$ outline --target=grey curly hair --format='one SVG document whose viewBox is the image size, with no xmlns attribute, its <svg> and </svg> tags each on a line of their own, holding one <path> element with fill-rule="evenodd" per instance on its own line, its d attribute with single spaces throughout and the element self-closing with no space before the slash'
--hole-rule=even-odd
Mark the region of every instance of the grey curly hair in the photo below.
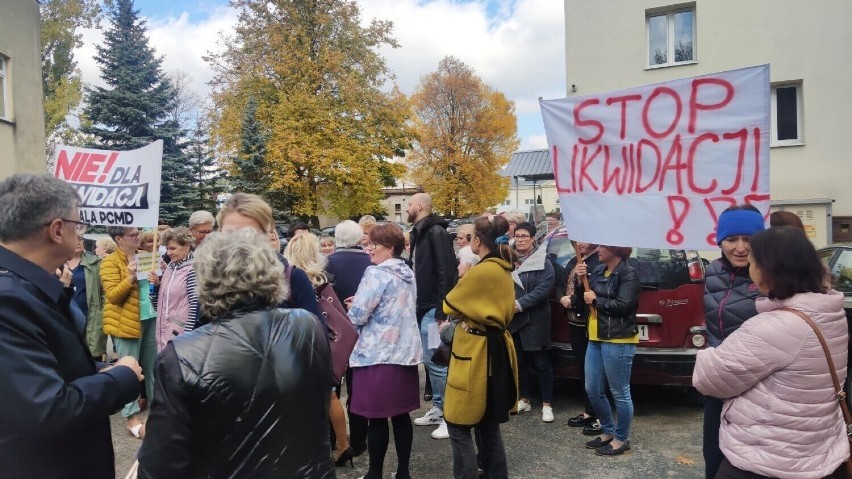
<svg viewBox="0 0 852 479">
<path fill-rule="evenodd" d="M 233 233 L 211 233 L 196 251 L 194 266 L 197 277 L 197 291 L 201 310 L 209 317 L 216 318 L 226 313 L 239 303 L 250 303 L 265 307 L 275 307 L 284 300 L 288 293 L 283 266 L 263 235 L 249 229 L 242 229 Z"/>
<path fill-rule="evenodd" d="M 180 226 L 166 230 L 161 235 L 159 243 L 164 246 L 167 246 L 169 241 L 175 241 L 182 246 L 190 246 L 191 249 L 195 248 L 195 241 L 188 227 Z"/>
</svg>

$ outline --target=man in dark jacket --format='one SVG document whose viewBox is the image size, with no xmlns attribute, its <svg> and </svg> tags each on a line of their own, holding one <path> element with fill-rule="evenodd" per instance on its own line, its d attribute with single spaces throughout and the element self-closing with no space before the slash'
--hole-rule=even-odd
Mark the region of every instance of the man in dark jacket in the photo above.
<svg viewBox="0 0 852 479">
<path fill-rule="evenodd" d="M 719 346 L 723 340 L 737 329 L 748 319 L 756 315 L 755 300 L 761 295 L 749 276 L 749 240 L 750 236 L 764 229 L 763 215 L 753 206 L 744 205 L 729 208 L 720 215 L 717 226 L 717 243 L 722 251 L 722 257 L 710 263 L 706 270 L 704 302 L 705 322 L 709 337 L 709 346 L 714 347 Z M 705 476 L 709 478 L 715 477 L 723 457 L 719 444 L 719 430 L 723 403 L 721 399 L 705 396 L 704 405 L 703 453 L 705 460 Z"/>
<path fill-rule="evenodd" d="M 428 372 L 432 387 L 432 399 L 433 407 L 422 417 L 414 420 L 415 425 L 440 425 L 431 435 L 434 439 L 444 439 L 450 437 L 443 419 L 443 396 L 446 384 L 447 368 L 433 363 L 431 358 L 436 348 L 428 348 L 429 329 L 442 324 L 446 319 L 442 306 L 445 296 L 455 285 L 458 279 L 457 265 L 451 237 L 446 230 L 448 223 L 443 219 L 432 214 L 432 202 L 430 196 L 424 192 L 413 195 L 408 206 L 408 221 L 414 224 L 410 237 L 411 261 L 414 269 L 417 289 L 417 316 L 421 329 L 421 337 L 424 354 L 423 362 Z"/>
<path fill-rule="evenodd" d="M 78 196 L 69 184 L 50 176 L 19 174 L 0 182 L 0 292 L 0 440 L 0 476 L 19 478 L 114 478 L 115 470 L 109 415 L 140 394 L 141 368 L 132 357 L 121 358 L 115 366 L 99 370 L 89 354 L 83 334 L 84 323 L 75 321 L 70 309 L 70 288 L 64 288 L 54 273 L 73 255 L 77 236 L 88 226 L 79 221 Z"/>
</svg>

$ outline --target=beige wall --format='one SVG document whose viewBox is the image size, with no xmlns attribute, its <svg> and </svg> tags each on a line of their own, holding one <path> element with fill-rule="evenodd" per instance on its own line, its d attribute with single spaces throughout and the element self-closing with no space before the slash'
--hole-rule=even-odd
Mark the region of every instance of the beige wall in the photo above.
<svg viewBox="0 0 852 479">
<path fill-rule="evenodd" d="M 0 179 L 19 172 L 45 173 L 46 169 L 43 100 L 41 80 L 39 7 L 35 0 L 4 0 L 0 17 L 0 53 L 7 58 L 6 99 L 6 119 L 0 119 Z"/>
<path fill-rule="evenodd" d="M 542 201 L 542 205 L 546 213 L 555 210 L 559 208 L 559 200 L 554 181 L 547 181 L 537 182 L 534 195 L 532 185 L 521 182 L 517 189 L 513 179 L 510 179 L 509 191 L 505 199 L 510 201 L 509 205 L 503 204 L 496 206 L 498 213 L 513 210 L 517 210 L 525 213 L 529 213 L 530 207 L 533 206 L 537 197 L 541 195 Z M 533 204 L 527 204 L 527 200 L 532 200 Z"/>
<path fill-rule="evenodd" d="M 852 216 L 852 154 L 846 142 L 852 134 L 852 62 L 848 61 L 852 35 L 852 1 L 750 0 L 701 0 L 685 3 L 643 0 L 565 0 L 567 86 L 576 85 L 576 95 L 603 92 L 679 78 L 768 63 L 772 82 L 801 81 L 804 112 L 803 145 L 770 148 L 770 191 L 773 201 L 827 198 L 835 200 L 832 209 L 833 216 Z M 696 14 L 696 64 L 646 69 L 646 9 L 695 4 Z"/>
</svg>

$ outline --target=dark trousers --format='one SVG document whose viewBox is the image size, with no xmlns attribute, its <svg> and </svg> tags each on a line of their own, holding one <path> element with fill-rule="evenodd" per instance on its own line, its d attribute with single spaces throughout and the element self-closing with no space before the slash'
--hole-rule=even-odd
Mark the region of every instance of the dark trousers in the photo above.
<svg viewBox="0 0 852 479">
<path fill-rule="evenodd" d="M 723 403 L 721 399 L 715 398 L 708 396 L 704 396 L 703 440 L 703 454 L 705 462 L 705 478 L 710 479 L 715 478 L 722 462 L 724 458 L 719 446 L 719 434 L 721 414 Z"/>
<path fill-rule="evenodd" d="M 554 376 L 547 350 L 527 351 L 524 349 L 520 334 L 512 334 L 515 345 L 517 355 L 519 384 L 519 397 L 530 399 L 530 367 L 535 372 L 538 378 L 542 402 L 547 403 L 552 403 L 553 398 Z"/>
<path fill-rule="evenodd" d="M 365 479 L 382 479 L 384 459 L 389 445 L 389 434 L 387 417 L 379 419 L 369 419 L 368 435 L 369 469 Z M 413 426 L 409 414 L 405 413 L 391 418 L 394 436 L 394 443 L 398 459 L 396 477 L 400 479 L 410 479 L 409 464 L 413 438 Z"/>
<path fill-rule="evenodd" d="M 474 449 L 474 443 L 471 437 L 471 429 L 474 428 L 478 432 L 481 439 L 480 453 L 482 460 L 481 468 L 485 471 L 485 477 L 491 479 L 508 479 L 508 465 L 499 425 L 496 421 L 486 420 L 475 426 L 458 426 L 447 424 L 453 452 L 453 474 L 455 479 L 478 479 L 477 462 L 477 454 Z"/>
<path fill-rule="evenodd" d="M 572 349 L 576 357 L 580 378 L 579 386 L 584 402 L 584 412 L 590 416 L 596 417 L 594 410 L 585 388 L 585 363 L 586 351 L 588 346 L 587 327 L 569 324 L 569 336 Z"/>
<path fill-rule="evenodd" d="M 346 406 L 349 422 L 349 440 L 351 448 L 357 453 L 364 451 L 367 447 L 368 426 L 368 422 L 367 418 L 351 412 L 350 407 L 353 393 L 352 372 L 351 368 L 347 368 L 345 374 L 345 381 L 347 389 L 347 397 Z"/>
</svg>

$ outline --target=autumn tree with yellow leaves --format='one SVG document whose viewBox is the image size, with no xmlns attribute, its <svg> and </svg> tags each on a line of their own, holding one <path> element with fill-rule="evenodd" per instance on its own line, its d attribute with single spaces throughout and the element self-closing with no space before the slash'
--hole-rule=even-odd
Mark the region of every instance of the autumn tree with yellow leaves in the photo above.
<svg viewBox="0 0 852 479">
<path fill-rule="evenodd" d="M 406 158 L 413 178 L 423 189 L 431 194 L 434 208 L 438 211 L 456 217 L 480 212 L 504 200 L 508 190 L 508 180 L 498 173 L 519 145 L 513 102 L 507 99 L 504 94 L 485 84 L 470 67 L 450 55 L 440 61 L 438 70 L 425 76 L 421 81 L 411 99 L 415 118 L 414 122 L 417 139 Z"/>
<path fill-rule="evenodd" d="M 266 138 L 266 174 L 273 192 L 285 192 L 278 197 L 289 198 L 292 204 L 272 206 L 315 220 L 320 213 L 344 217 L 380 210 L 381 186 L 392 184 L 405 170 L 404 166 L 390 161 L 395 156 L 401 157 L 410 144 L 409 109 L 406 97 L 393 84 L 393 76 L 377 48 L 383 45 L 397 46 L 390 22 L 374 20 L 367 26 L 362 26 L 357 2 L 350 0 L 235 0 L 230 3 L 240 12 L 233 36 L 225 37 L 223 53 L 206 57 L 217 73 L 214 80 L 212 97 L 214 105 L 211 133 L 223 157 L 232 157 L 240 149 L 242 124 L 248 98 L 253 98 L 257 105 L 255 114 Z"/>
</svg>

